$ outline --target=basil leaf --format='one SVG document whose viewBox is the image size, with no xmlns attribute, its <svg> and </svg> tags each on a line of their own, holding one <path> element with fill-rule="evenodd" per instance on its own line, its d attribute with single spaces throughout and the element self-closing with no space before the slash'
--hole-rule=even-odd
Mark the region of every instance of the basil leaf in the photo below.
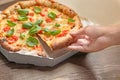
<svg viewBox="0 0 120 80">
<path fill-rule="evenodd" d="M 34 9 L 35 14 L 36 13 L 40 13 L 41 11 L 41 9 L 40 8 L 35 6 Z"/>
<path fill-rule="evenodd" d="M 36 33 L 38 33 L 38 30 L 39 32 L 42 28 L 40 26 L 36 25 L 30 29 L 29 34 L 32 35 Z"/>
<path fill-rule="evenodd" d="M 42 24 L 43 20 L 37 20 L 34 24 L 34 25 L 38 25 Z"/>
<path fill-rule="evenodd" d="M 56 27 L 60 27 L 60 24 L 56 23 L 55 26 Z"/>
<path fill-rule="evenodd" d="M 26 9 L 18 9 L 18 13 L 21 15 L 26 15 L 30 12 Z"/>
<path fill-rule="evenodd" d="M 50 35 L 51 31 L 47 28 L 45 28 L 43 29 L 44 33 L 45 33 Z"/>
<path fill-rule="evenodd" d="M 20 36 L 21 39 L 24 39 L 25 38 L 25 34 L 23 33 L 21 33 Z"/>
<path fill-rule="evenodd" d="M 19 16 L 18 15 L 18 20 L 23 21 L 25 21 L 29 18 L 27 16 L 23 15 Z"/>
<path fill-rule="evenodd" d="M 50 34 L 54 36 L 60 33 L 62 31 L 60 30 L 53 30 L 53 32 L 52 30 Z"/>
<path fill-rule="evenodd" d="M 46 28 L 43 30 L 46 34 L 55 36 L 56 35 L 60 33 L 62 31 L 60 30 L 53 30 L 53 31 Z"/>
<path fill-rule="evenodd" d="M 14 33 L 14 28 L 10 30 L 9 30 L 6 35 L 7 37 L 11 37 Z"/>
<path fill-rule="evenodd" d="M 48 17 L 54 20 L 56 18 L 56 14 L 52 12 L 51 11 L 48 15 Z"/>
<path fill-rule="evenodd" d="M 9 20 L 7 20 L 7 25 L 9 25 L 11 27 L 15 26 L 17 24 Z"/>
<path fill-rule="evenodd" d="M 25 23 L 23 24 L 23 28 L 29 29 L 33 27 L 33 24 L 30 22 Z"/>
<path fill-rule="evenodd" d="M 36 38 L 29 36 L 31 37 L 27 38 L 26 44 L 31 47 L 32 47 L 38 44 L 38 40 Z"/>
<path fill-rule="evenodd" d="M 68 22 L 75 22 L 75 20 L 71 18 L 70 19 L 69 17 Z"/>
</svg>

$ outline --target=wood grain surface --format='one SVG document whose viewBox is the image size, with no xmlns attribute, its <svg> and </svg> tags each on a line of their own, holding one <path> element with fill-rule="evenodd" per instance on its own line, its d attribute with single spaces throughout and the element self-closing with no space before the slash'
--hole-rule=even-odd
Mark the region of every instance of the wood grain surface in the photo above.
<svg viewBox="0 0 120 80">
<path fill-rule="evenodd" d="M 81 56 L 78 54 L 73 57 L 71 57 L 71 58 L 56 66 L 51 68 L 49 67 L 38 67 L 31 65 L 26 65 L 11 63 L 6 60 L 1 54 L 0 56 L 1 60 L 0 61 L 0 80 L 95 80 L 93 74 L 86 68 L 80 65 L 78 65 L 72 62 L 75 62 L 73 61 L 77 62 L 79 61 L 75 61 L 75 60 L 80 57 L 82 58 L 84 56 Z M 75 58 L 76 56 L 76 59 L 73 59 Z"/>
<path fill-rule="evenodd" d="M 79 54 L 79 53 L 75 55 L 61 63 L 53 67 L 42 67 L 30 65 L 26 65 L 13 63 L 7 61 L 6 58 L 2 55 L 0 55 L 0 80 L 120 80 L 120 46 L 118 47 L 114 47 L 106 49 L 105 50 L 93 53 L 91 53 L 85 54 L 87 53 Z"/>
</svg>

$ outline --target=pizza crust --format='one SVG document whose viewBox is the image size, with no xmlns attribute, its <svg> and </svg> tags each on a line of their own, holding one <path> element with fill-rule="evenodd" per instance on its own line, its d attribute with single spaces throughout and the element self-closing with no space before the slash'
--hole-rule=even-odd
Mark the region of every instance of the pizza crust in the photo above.
<svg viewBox="0 0 120 80">
<path fill-rule="evenodd" d="M 1 13 L 0 14 L 0 22 L 3 18 L 3 17 Z"/>
<path fill-rule="evenodd" d="M 56 2 L 52 0 L 36 0 L 39 5 L 43 5 L 49 7 L 54 8 L 67 15 L 75 20 L 75 24 L 72 30 L 70 31 L 75 31 L 81 28 L 82 26 L 80 19 L 76 12 L 75 12 L 71 9 L 64 5 Z M 53 40 L 51 45 L 53 50 L 60 49 L 69 45 L 74 41 L 73 37 L 69 34 L 63 37 L 57 38 Z"/>
<path fill-rule="evenodd" d="M 3 11 L 2 10 L 2 14 L 8 15 L 12 15 L 10 14 L 16 10 L 16 9 L 20 8 L 20 5 L 18 3 L 18 2 L 10 6 L 6 9 Z"/>
<path fill-rule="evenodd" d="M 21 50 L 21 48 L 19 47 L 15 47 L 11 46 L 7 43 L 5 39 L 1 39 L 0 42 L 1 46 L 5 49 L 9 51 L 15 52 Z"/>
<path fill-rule="evenodd" d="M 53 40 L 51 46 L 53 50 L 60 49 L 70 45 L 70 44 L 74 42 L 74 38 L 68 33 L 66 36 L 57 38 Z M 71 31 L 75 32 L 83 26 L 80 24 L 80 20 L 77 15 L 76 17 L 75 15 L 74 19 L 75 21 L 75 25 L 74 26 L 76 27 L 72 27 L 74 28 L 70 31 L 73 32 Z"/>
<path fill-rule="evenodd" d="M 22 8 L 24 8 L 36 5 L 44 6 L 52 8 L 54 8 L 67 15 L 71 17 L 77 16 L 77 13 L 73 12 L 75 11 L 73 10 L 68 7 L 64 5 L 54 1 L 55 0 L 34 0 L 30 1 L 21 1 L 17 3 L 20 4 Z"/>
<path fill-rule="evenodd" d="M 73 10 L 64 5 L 54 1 L 55 0 L 36 0 L 36 3 L 39 5 L 45 6 L 49 7 L 54 8 L 67 15 L 71 17 L 73 17 L 77 15 Z"/>
<path fill-rule="evenodd" d="M 36 4 L 35 0 L 30 0 L 32 1 L 19 1 L 18 4 L 23 8 L 30 7 L 36 5 Z"/>
<path fill-rule="evenodd" d="M 80 19 L 76 12 L 75 12 L 71 9 L 64 5 L 59 3 L 52 0 L 30 0 L 28 1 L 20 1 L 7 8 L 7 9 L 2 12 L 2 14 L 0 14 L 0 20 L 1 20 L 5 17 L 3 17 L 4 15 L 8 16 L 12 14 L 12 11 L 13 13 L 15 9 L 16 10 L 19 8 L 24 8 L 36 5 L 39 5 L 49 7 L 54 8 L 67 15 L 75 20 L 75 24 L 71 30 L 74 30 L 75 31 L 81 28 L 82 26 Z M 73 42 L 73 40 L 72 36 L 68 33 L 69 34 L 63 37 L 57 38 L 54 40 L 53 41 L 51 45 L 53 50 L 58 49 L 60 49 L 69 45 Z M 20 50 L 20 48 L 16 47 L 18 48 L 15 48 L 11 46 L 4 41 L 4 43 L 1 39 L 0 42 L 1 46 L 8 50 L 15 52 L 16 51 Z"/>
<path fill-rule="evenodd" d="M 69 35 L 67 35 L 63 37 L 61 37 L 54 39 L 52 44 L 51 45 L 53 50 L 60 49 L 65 47 L 71 44 L 74 40 L 72 36 L 68 34 Z"/>
</svg>

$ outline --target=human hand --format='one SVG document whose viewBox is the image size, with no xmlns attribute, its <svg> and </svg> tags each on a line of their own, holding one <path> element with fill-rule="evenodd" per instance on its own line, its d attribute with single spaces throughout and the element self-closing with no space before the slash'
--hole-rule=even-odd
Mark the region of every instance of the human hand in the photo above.
<svg viewBox="0 0 120 80">
<path fill-rule="evenodd" d="M 90 26 L 82 28 L 76 32 L 72 32 L 70 33 L 73 38 L 75 39 L 74 43 L 73 43 L 69 46 L 67 47 L 70 49 L 77 50 L 83 52 L 92 52 L 101 50 L 110 46 L 114 44 L 114 41 L 113 43 L 112 38 L 109 32 L 111 31 L 111 28 L 98 26 Z"/>
</svg>

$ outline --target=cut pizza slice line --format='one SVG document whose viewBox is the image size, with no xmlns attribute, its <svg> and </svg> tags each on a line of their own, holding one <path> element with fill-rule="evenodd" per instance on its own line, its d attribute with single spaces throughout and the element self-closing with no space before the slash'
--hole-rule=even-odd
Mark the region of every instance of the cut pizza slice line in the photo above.
<svg viewBox="0 0 120 80">
<path fill-rule="evenodd" d="M 79 17 L 74 11 L 63 5 L 59 3 L 52 0 L 29 0 L 25 1 L 20 1 L 9 7 L 0 14 L 0 43 L 2 47 L 10 51 L 16 52 L 24 48 L 30 50 L 36 50 L 41 52 L 37 55 L 41 55 L 45 56 L 44 54 L 44 50 L 41 46 L 36 35 L 35 35 L 36 33 L 40 35 L 44 42 L 45 41 L 51 49 L 52 50 L 60 49 L 65 47 L 72 43 L 72 36 L 68 33 L 71 31 L 75 31 L 81 28 L 82 26 L 81 21 L 80 23 Z"/>
</svg>

